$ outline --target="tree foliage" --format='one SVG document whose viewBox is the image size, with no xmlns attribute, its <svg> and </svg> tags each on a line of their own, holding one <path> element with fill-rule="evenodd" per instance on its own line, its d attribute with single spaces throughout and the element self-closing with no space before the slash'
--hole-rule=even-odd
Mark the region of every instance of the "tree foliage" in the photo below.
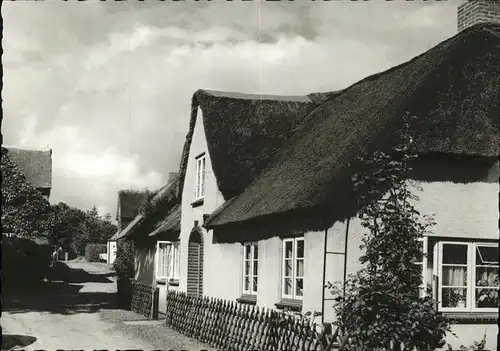
<svg viewBox="0 0 500 351">
<path fill-rule="evenodd" d="M 87 212 L 78 209 L 61 202 L 53 206 L 56 214 L 56 219 L 54 229 L 57 238 L 57 242 L 59 246 L 63 247 L 65 251 L 75 252 L 78 255 L 84 255 L 86 245 L 90 243 L 95 244 L 105 244 L 108 238 L 112 236 L 116 231 L 117 227 L 109 221 L 100 218 L 95 206 Z"/>
<path fill-rule="evenodd" d="M 413 263 L 421 260 L 423 254 L 419 248 L 418 239 L 431 229 L 434 223 L 431 217 L 421 216 L 413 204 L 419 199 L 413 194 L 411 189 L 415 184 L 408 179 L 412 161 L 417 157 L 409 151 L 412 140 L 409 132 L 411 119 L 405 116 L 404 121 L 405 128 L 401 136 L 401 143 L 389 154 L 379 151 L 369 158 L 360 160 L 366 166 L 365 171 L 358 173 L 353 177 L 354 187 L 360 210 L 358 214 L 363 227 L 368 230 L 363 239 L 361 262 L 365 264 L 364 268 L 348 278 L 344 287 L 330 285 L 337 297 L 335 307 L 338 318 L 337 324 L 349 338 L 346 348 L 350 350 L 399 350 L 402 345 L 404 349 L 432 350 L 444 346 L 444 338 L 449 329 L 449 322 L 435 310 L 435 304 L 429 293 L 423 298 L 419 296 L 419 287 L 421 283 L 421 268 Z"/>
<path fill-rule="evenodd" d="M 2 233 L 12 233 L 23 237 L 32 238 L 42 237 L 47 238 L 51 238 L 53 233 L 54 216 L 49 201 L 36 189 L 32 185 L 28 183 L 24 175 L 10 159 L 4 148 L 2 148 L 1 166 L 2 178 Z"/>
<path fill-rule="evenodd" d="M 133 241 L 124 239 L 117 240 L 117 251 L 115 260 L 113 264 L 114 269 L 116 274 L 118 278 L 124 279 L 133 277 L 134 273 L 134 258 L 135 254 Z"/>
</svg>

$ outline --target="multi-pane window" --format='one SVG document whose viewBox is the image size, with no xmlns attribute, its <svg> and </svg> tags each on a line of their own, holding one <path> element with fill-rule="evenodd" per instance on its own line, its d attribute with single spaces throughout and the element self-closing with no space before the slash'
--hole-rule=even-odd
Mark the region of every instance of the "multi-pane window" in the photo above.
<svg viewBox="0 0 500 351">
<path fill-rule="evenodd" d="M 499 302 L 498 295 L 499 289 L 498 266 L 498 246 L 493 244 L 485 244 L 461 242 L 439 242 L 439 298 L 442 310 L 465 311 L 472 311 L 476 310 L 485 311 L 497 311 Z"/>
<path fill-rule="evenodd" d="M 204 195 L 205 179 L 205 154 L 202 154 L 202 155 L 196 158 L 195 190 L 195 200 L 197 200 L 202 199 Z"/>
<path fill-rule="evenodd" d="M 304 277 L 304 237 L 299 238 L 283 239 L 283 256 L 282 279 L 282 295 L 284 298 L 297 299 L 302 299 L 303 295 Z"/>
<path fill-rule="evenodd" d="M 420 267 L 421 267 L 422 277 L 422 281 L 419 287 L 419 296 L 423 297 L 426 295 L 427 273 L 427 262 L 428 244 L 427 237 L 423 237 L 418 240 L 419 241 L 420 251 L 423 253 L 422 260 L 414 263 Z"/>
<path fill-rule="evenodd" d="M 256 294 L 258 286 L 258 245 L 255 243 L 249 243 L 243 245 L 243 293 L 248 294 Z"/>
<path fill-rule="evenodd" d="M 179 242 L 159 241 L 157 244 L 157 264 L 156 277 L 162 279 L 179 278 L 180 266 L 180 262 L 179 258 L 180 254 L 179 247 Z"/>
</svg>

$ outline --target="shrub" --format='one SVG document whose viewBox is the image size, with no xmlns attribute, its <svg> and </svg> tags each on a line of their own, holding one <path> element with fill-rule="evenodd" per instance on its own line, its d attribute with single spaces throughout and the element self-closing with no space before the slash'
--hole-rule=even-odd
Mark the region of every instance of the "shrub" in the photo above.
<svg viewBox="0 0 500 351">
<path fill-rule="evenodd" d="M 52 248 L 48 243 L 41 241 L 37 241 L 30 239 L 13 236 L 13 237 L 2 235 L 2 279 L 5 287 L 15 287 L 34 284 L 42 281 L 48 274 L 50 268 Z"/>
<path fill-rule="evenodd" d="M 117 277 L 117 292 L 118 302 L 121 308 L 130 309 L 133 288 L 132 285 L 132 279 L 134 275 L 134 261 L 135 251 L 133 242 L 125 239 L 121 239 L 117 241 L 117 251 L 116 258 L 113 264 L 114 271 Z"/>
<path fill-rule="evenodd" d="M 409 121 L 405 120 L 405 130 L 402 137 L 402 143 L 389 154 L 377 152 L 371 157 L 362 161 L 367 168 L 365 172 L 360 172 L 353 178 L 356 197 L 359 202 L 359 216 L 363 227 L 369 230 L 363 240 L 364 255 L 359 260 L 367 266 L 349 278 L 344 287 L 345 293 L 339 288 L 335 291 L 338 295 L 335 307 L 338 317 L 338 324 L 350 340 L 346 346 L 348 350 L 398 350 L 403 343 L 404 349 L 433 350 L 443 346 L 446 333 L 450 331 L 448 320 L 434 309 L 435 303 L 430 297 L 420 298 L 418 293 L 421 282 L 421 269 L 413 263 L 421 260 L 423 254 L 419 251 L 418 240 L 434 224 L 431 219 L 422 218 L 412 203 L 419 199 L 410 192 L 409 184 L 410 162 L 415 158 L 410 152 L 411 138 L 409 134 Z"/>
<path fill-rule="evenodd" d="M 107 245 L 103 244 L 87 244 L 85 248 L 85 259 L 89 262 L 98 262 L 101 260 L 100 259 L 99 255 L 107 252 Z"/>
<path fill-rule="evenodd" d="M 113 264 L 116 276 L 119 278 L 132 278 L 134 275 L 134 255 L 135 257 L 134 245 L 132 241 L 124 239 L 120 239 L 117 243 L 117 251 L 116 258 Z"/>
</svg>

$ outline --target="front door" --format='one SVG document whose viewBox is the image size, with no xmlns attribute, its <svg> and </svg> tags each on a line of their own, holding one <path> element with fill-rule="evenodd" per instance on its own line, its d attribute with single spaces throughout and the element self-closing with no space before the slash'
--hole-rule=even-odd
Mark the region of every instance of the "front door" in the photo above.
<svg viewBox="0 0 500 351">
<path fill-rule="evenodd" d="M 199 296 L 203 296 L 203 237 L 202 230 L 199 226 L 195 226 L 192 230 L 190 236 L 188 246 L 188 260 L 187 283 L 187 293 Z"/>
</svg>

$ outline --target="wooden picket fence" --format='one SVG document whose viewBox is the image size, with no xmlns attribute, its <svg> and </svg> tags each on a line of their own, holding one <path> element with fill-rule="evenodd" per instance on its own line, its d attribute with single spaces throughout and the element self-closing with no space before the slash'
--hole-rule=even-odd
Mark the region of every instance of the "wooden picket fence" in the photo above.
<svg viewBox="0 0 500 351">
<path fill-rule="evenodd" d="M 242 304 L 226 300 L 188 295 L 184 292 L 170 291 L 167 295 L 166 322 L 167 326 L 187 336 L 192 337 L 219 350 L 236 350 L 240 351 L 253 350 L 324 351 L 338 349 L 339 344 L 336 333 L 325 335 L 314 323 L 288 315 L 282 312 Z"/>
</svg>

